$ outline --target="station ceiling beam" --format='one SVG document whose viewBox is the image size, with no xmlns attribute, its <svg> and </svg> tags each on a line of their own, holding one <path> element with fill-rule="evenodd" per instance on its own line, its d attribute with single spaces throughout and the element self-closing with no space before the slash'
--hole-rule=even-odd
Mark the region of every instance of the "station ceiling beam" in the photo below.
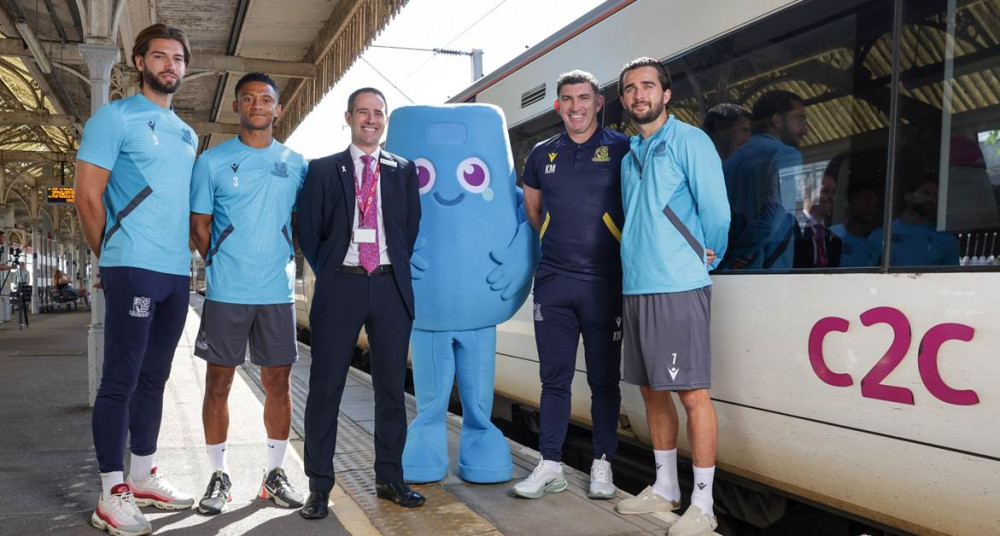
<svg viewBox="0 0 1000 536">
<path fill-rule="evenodd" d="M 0 127 L 22 125 L 38 125 L 70 128 L 78 125 L 75 117 L 70 115 L 53 114 L 25 111 L 0 111 Z M 212 122 L 188 122 L 190 126 L 200 135 L 205 134 L 239 134 L 239 125 L 226 123 Z"/>
<path fill-rule="evenodd" d="M 10 162 L 49 163 L 75 162 L 76 156 L 76 151 L 61 152 L 45 151 L 0 150 L 0 163 Z"/>
<path fill-rule="evenodd" d="M 200 71 L 217 72 L 245 72 L 260 71 L 275 76 L 297 78 L 311 78 L 315 76 L 315 67 L 312 63 L 252 58 L 226 55 L 194 54 L 189 68 L 190 72 Z M 40 45 L 51 61 L 73 66 L 85 64 L 75 43 L 66 44 L 50 41 L 41 41 Z M 0 56 L 9 56 L 27 58 L 32 58 L 32 51 L 19 39 L 0 39 Z"/>
</svg>

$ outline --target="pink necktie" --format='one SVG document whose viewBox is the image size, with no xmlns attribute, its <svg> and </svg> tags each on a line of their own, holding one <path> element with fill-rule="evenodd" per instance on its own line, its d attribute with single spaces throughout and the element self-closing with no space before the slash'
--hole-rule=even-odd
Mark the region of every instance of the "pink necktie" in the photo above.
<svg viewBox="0 0 1000 536">
<path fill-rule="evenodd" d="M 813 224 L 813 236 L 815 251 L 815 267 L 827 267 L 828 263 L 827 254 L 825 243 L 825 230 L 821 224 Z"/>
<path fill-rule="evenodd" d="M 378 195 L 376 191 L 372 197 L 371 203 L 364 212 L 359 223 L 359 229 L 376 229 L 376 242 L 368 242 L 359 244 L 359 258 L 361 266 L 370 273 L 374 271 L 379 264 L 379 253 L 377 229 Z M 361 194 L 364 198 L 359 199 L 359 206 L 365 203 L 371 191 L 375 176 L 371 165 L 374 157 L 362 154 L 361 159 L 364 165 L 362 176 Z"/>
</svg>

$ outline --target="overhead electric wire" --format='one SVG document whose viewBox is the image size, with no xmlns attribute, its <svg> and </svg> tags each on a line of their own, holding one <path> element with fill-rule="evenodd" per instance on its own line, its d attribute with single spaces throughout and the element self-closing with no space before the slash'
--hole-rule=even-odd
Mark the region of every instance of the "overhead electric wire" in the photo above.
<svg viewBox="0 0 1000 536">
<path fill-rule="evenodd" d="M 380 71 L 373 65 L 362 56 L 360 56 L 361 61 L 362 61 L 366 64 L 394 88 L 405 98 L 412 104 L 415 102 L 401 89 Z"/>
<path fill-rule="evenodd" d="M 493 7 L 444 45 L 437 48 L 446 48 L 457 40 L 481 22 L 500 7 L 508 1 L 506 0 L 502 0 Z M 422 69 L 430 61 L 435 57 L 431 56 L 419 65 L 402 79 L 401 83 L 407 80 Z"/>
</svg>

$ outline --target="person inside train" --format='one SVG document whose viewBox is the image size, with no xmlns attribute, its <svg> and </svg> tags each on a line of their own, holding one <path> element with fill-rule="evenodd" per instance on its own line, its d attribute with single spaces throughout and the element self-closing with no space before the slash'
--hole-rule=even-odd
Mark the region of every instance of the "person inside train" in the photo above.
<svg viewBox="0 0 1000 536">
<path fill-rule="evenodd" d="M 713 107 L 706 113 L 703 123 L 703 129 L 713 141 L 721 159 L 725 161 L 740 147 L 751 138 L 751 112 L 742 106 L 731 103 L 722 103 Z"/>
<path fill-rule="evenodd" d="M 880 185 L 873 180 L 851 179 L 847 188 L 847 216 L 843 222 L 830 227 L 829 231 L 841 240 L 842 248 L 839 267 L 870 267 L 877 263 L 880 252 L 868 239 L 873 231 L 880 226 L 882 213 L 880 206 Z"/>
<path fill-rule="evenodd" d="M 828 231 L 833 216 L 839 170 L 841 166 L 842 158 L 834 158 L 828 165 L 820 181 L 818 191 L 815 198 L 807 197 L 804 209 L 801 214 L 801 223 L 795 226 L 794 258 L 793 263 L 794 268 L 824 268 L 840 266 L 842 243 L 840 238 Z"/>
<path fill-rule="evenodd" d="M 711 284 L 709 271 L 717 265 L 708 252 L 724 255 L 731 215 L 721 161 L 710 138 L 701 130 L 668 115 L 666 106 L 672 96 L 669 72 L 654 58 L 639 58 L 624 65 L 618 82 L 622 106 L 641 131 L 630 139 L 630 154 L 622 163 L 622 195 L 625 218 L 621 242 L 623 274 L 623 381 L 639 386 L 643 397 L 656 461 L 656 481 L 637 496 L 617 503 L 616 510 L 624 515 L 679 510 L 681 494 L 677 476 L 677 448 L 678 418 L 671 393 L 676 392 L 685 409 L 692 455 L 694 483 L 690 506 L 668 532 L 668 536 L 705 536 L 717 527 L 712 497 L 717 439 L 717 419 L 709 391 L 711 384 L 710 320 Z"/>
<path fill-rule="evenodd" d="M 895 267 L 904 266 L 958 266 L 960 253 L 959 244 L 954 234 L 937 230 L 939 188 L 936 173 L 926 173 L 903 183 L 902 192 L 902 211 L 899 217 L 893 220 L 891 230 L 892 238 L 890 258 L 890 265 Z M 880 227 L 870 235 L 869 242 L 880 251 L 883 251 L 884 232 Z"/>
<path fill-rule="evenodd" d="M 729 235 L 729 252 L 721 265 L 728 269 L 752 269 L 779 270 L 793 268 L 796 182 L 801 169 L 802 157 L 798 148 L 808 132 L 808 124 L 802 99 L 794 93 L 782 90 L 773 90 L 758 98 L 753 107 L 753 136 L 724 163 L 727 191 L 732 211 L 732 222 Z"/>
<path fill-rule="evenodd" d="M 534 323 L 542 386 L 540 409 L 540 446 L 542 460 L 529 477 L 512 487 L 516 495 L 532 499 L 567 488 L 560 460 L 570 418 L 572 384 L 579 341 L 583 337 L 593 423 L 593 456 L 589 498 L 608 499 L 616 497 L 610 462 L 617 448 L 617 432 L 620 409 L 619 373 L 621 354 L 621 263 L 619 243 L 623 221 L 620 178 L 622 160 L 630 151 L 627 136 L 600 126 L 598 115 L 605 103 L 594 75 L 576 69 L 558 76 L 555 105 L 566 131 L 536 145 L 530 153 L 522 175 L 526 213 L 532 225 L 541 233 L 541 258 L 534 282 Z"/>
<path fill-rule="evenodd" d="M 248 340 L 250 360 L 261 368 L 261 383 L 266 394 L 263 417 L 267 437 L 260 496 L 281 506 L 297 508 L 303 505 L 303 495 L 294 489 L 283 469 L 292 415 L 290 372 L 298 358 L 294 298 L 294 262 L 295 204 L 308 167 L 304 158 L 273 138 L 272 124 L 282 111 L 277 83 L 265 73 L 250 72 L 237 81 L 232 108 L 240 117 L 240 135 L 202 153 L 195 165 L 191 182 L 191 238 L 205 262 L 207 289 L 194 354 L 207 362 L 202 416 L 206 450 L 212 469 L 205 492 L 197 507 L 200 514 L 217 515 L 229 505 L 232 485 L 226 453 L 229 428 L 228 400 L 236 370 L 246 360 Z"/>
</svg>

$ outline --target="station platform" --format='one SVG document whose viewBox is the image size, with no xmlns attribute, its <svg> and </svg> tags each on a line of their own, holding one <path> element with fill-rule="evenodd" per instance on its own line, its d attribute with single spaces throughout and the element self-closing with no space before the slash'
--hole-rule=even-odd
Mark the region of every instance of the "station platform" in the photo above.
<svg viewBox="0 0 1000 536">
<path fill-rule="evenodd" d="M 511 484 L 479 485 L 460 481 L 454 464 L 443 482 L 413 486 L 428 499 L 423 508 L 405 509 L 375 497 L 373 465 L 374 408 L 370 376 L 352 368 L 341 407 L 335 465 L 337 484 L 331 495 L 331 516 L 321 521 L 304 521 L 294 509 L 285 509 L 257 498 L 265 457 L 265 435 L 262 418 L 264 396 L 256 367 L 248 364 L 238 370 L 230 399 L 229 470 L 233 481 L 233 501 L 223 514 L 209 518 L 192 510 L 169 512 L 145 508 L 156 534 L 197 535 L 223 534 L 380 535 L 523 535 L 553 532 L 585 536 L 665 534 L 674 514 L 619 516 L 613 504 L 631 495 L 621 491 L 616 499 L 596 502 L 585 497 L 590 476 L 566 466 L 569 489 L 534 501 L 516 498 L 509 491 Z M 0 460 L 0 533 L 11 535 L 50 533 L 70 535 L 99 534 L 88 522 L 100 489 L 87 404 L 86 341 L 89 311 L 34 315 L 27 330 L 0 328 L 0 450 L 6 454 Z M 191 307 L 166 389 L 157 463 L 172 483 L 200 499 L 211 471 L 204 447 L 201 419 L 205 363 L 193 355 L 202 297 L 192 294 Z M 293 425 L 284 468 L 296 489 L 308 490 L 302 464 L 303 416 L 311 357 L 308 346 L 300 345 L 300 360 L 293 368 Z M 514 480 L 526 477 L 538 462 L 538 451 L 510 442 L 515 464 Z M 449 415 L 449 434 L 456 461 L 461 417 Z M 416 413 L 415 399 L 406 397 L 409 417 Z"/>
</svg>

